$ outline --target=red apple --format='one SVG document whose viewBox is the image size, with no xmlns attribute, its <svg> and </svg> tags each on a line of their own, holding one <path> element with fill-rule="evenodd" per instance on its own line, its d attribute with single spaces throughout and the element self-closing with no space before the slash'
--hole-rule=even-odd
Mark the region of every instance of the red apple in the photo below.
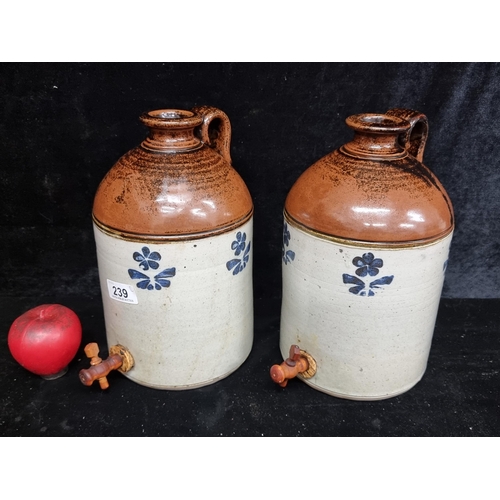
<svg viewBox="0 0 500 500">
<path fill-rule="evenodd" d="M 82 329 L 79 317 L 70 309 L 60 304 L 44 304 L 31 309 L 20 316 L 12 323 L 8 336 L 8 344 L 11 354 L 18 363 L 29 371 L 47 378 L 56 378 L 66 373 L 68 364 L 75 356 L 81 343 Z"/>
</svg>

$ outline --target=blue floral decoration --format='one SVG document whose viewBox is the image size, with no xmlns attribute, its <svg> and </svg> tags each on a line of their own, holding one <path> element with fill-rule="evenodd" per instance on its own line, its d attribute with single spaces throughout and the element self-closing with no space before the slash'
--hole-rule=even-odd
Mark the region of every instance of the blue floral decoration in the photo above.
<svg viewBox="0 0 500 500">
<path fill-rule="evenodd" d="M 228 271 L 232 271 L 232 274 L 235 275 L 244 270 L 249 260 L 250 254 L 251 242 L 246 243 L 246 233 L 238 232 L 236 235 L 236 240 L 232 242 L 231 247 L 234 252 L 235 256 L 239 256 L 243 251 L 243 254 L 241 258 L 231 260 L 226 263 L 226 267 Z"/>
<path fill-rule="evenodd" d="M 447 272 L 446 271 L 448 264 L 448 259 L 444 262 L 443 267 L 443 272 Z"/>
<path fill-rule="evenodd" d="M 363 277 L 368 276 L 376 276 L 379 272 L 379 268 L 383 267 L 383 261 L 379 258 L 374 258 L 374 255 L 371 253 L 366 253 L 361 257 L 355 257 L 352 262 L 358 268 L 355 272 L 357 276 Z"/>
<path fill-rule="evenodd" d="M 390 285 L 395 277 L 393 276 L 386 276 L 367 283 L 356 276 L 348 274 L 342 274 L 344 284 L 350 284 L 355 285 L 348 289 L 350 293 L 362 296 L 375 296 L 374 289 L 378 289 L 385 285 Z M 355 257 L 352 262 L 354 266 L 358 268 L 355 272 L 360 277 L 375 276 L 379 273 L 379 269 L 383 267 L 383 260 L 379 258 L 375 258 L 373 254 L 370 252 L 362 255 L 362 257 Z"/>
<path fill-rule="evenodd" d="M 283 228 L 283 232 L 282 255 L 282 259 L 285 264 L 285 265 L 289 263 L 295 259 L 295 254 L 296 253 L 291 250 L 285 250 L 287 249 L 285 248 L 289 246 L 290 238 L 290 232 L 288 229 L 287 223 L 285 221 Z"/>
<path fill-rule="evenodd" d="M 238 232 L 236 236 L 236 240 L 232 242 L 231 247 L 231 249 L 235 251 L 235 255 L 238 256 L 245 250 L 246 242 L 246 233 L 244 233 Z"/>
<path fill-rule="evenodd" d="M 135 284 L 138 288 L 146 290 L 160 290 L 169 287 L 171 283 L 168 278 L 174 277 L 176 273 L 176 267 L 172 267 L 162 271 L 154 276 L 151 277 L 144 273 L 134 269 L 128 269 L 129 278 L 140 280 Z M 142 254 L 138 252 L 134 252 L 132 256 L 135 261 L 139 262 L 139 266 L 145 271 L 151 269 L 155 270 L 159 268 L 159 262 L 161 259 L 161 255 L 157 252 L 150 252 L 149 247 L 142 247 Z"/>
<path fill-rule="evenodd" d="M 139 266 L 146 271 L 150 268 L 154 270 L 159 269 L 159 263 L 157 262 L 161 260 L 161 255 L 157 252 L 150 252 L 149 247 L 142 247 L 142 254 L 138 252 L 134 252 L 133 257 L 135 261 L 139 262 Z"/>
</svg>

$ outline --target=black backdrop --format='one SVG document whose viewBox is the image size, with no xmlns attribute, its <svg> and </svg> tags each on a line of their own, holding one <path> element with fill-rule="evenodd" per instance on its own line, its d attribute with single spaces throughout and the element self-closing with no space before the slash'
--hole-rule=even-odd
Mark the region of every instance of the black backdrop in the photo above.
<svg viewBox="0 0 500 500">
<path fill-rule="evenodd" d="M 0 269 L 0 292 L 40 295 L 49 289 L 71 294 L 97 295 L 96 263 L 90 218 L 93 196 L 100 180 L 117 159 L 143 139 L 146 131 L 137 118 L 144 111 L 166 107 L 187 109 L 204 103 L 218 107 L 228 114 L 233 126 L 232 162 L 247 184 L 255 202 L 255 287 L 257 296 L 280 295 L 281 214 L 286 194 L 299 175 L 316 160 L 348 140 L 353 134 L 343 122 L 348 115 L 364 112 L 383 112 L 392 107 L 409 107 L 426 113 L 430 123 L 430 135 L 423 161 L 440 177 L 455 206 L 456 226 L 443 297 L 499 298 L 500 214 L 500 72 L 500 64 L 405 63 L 239 64 L 4 64 L 0 66 L 0 154 L 1 252 L 3 263 Z"/>
<path fill-rule="evenodd" d="M 4 324 L 0 347 L 6 352 L 6 328 L 22 311 L 43 301 L 99 303 L 100 295 L 90 215 L 94 194 L 101 179 L 118 158 L 141 141 L 147 132 L 137 119 L 142 112 L 160 108 L 188 109 L 205 103 L 226 111 L 232 123 L 232 162 L 249 187 L 255 204 L 254 241 L 254 280 L 257 321 L 267 314 L 274 329 L 268 345 L 277 346 L 281 273 L 282 210 L 286 194 L 299 175 L 316 160 L 347 141 L 353 134 L 343 122 L 348 115 L 364 112 L 383 112 L 393 107 L 414 108 L 428 115 L 430 134 L 423 161 L 435 172 L 449 193 L 455 209 L 456 227 L 443 294 L 448 299 L 492 299 L 500 297 L 500 167 L 500 64 L 488 63 L 235 63 L 20 64 L 6 63 L 0 65 L 0 256 L 0 294 Z"/>
</svg>

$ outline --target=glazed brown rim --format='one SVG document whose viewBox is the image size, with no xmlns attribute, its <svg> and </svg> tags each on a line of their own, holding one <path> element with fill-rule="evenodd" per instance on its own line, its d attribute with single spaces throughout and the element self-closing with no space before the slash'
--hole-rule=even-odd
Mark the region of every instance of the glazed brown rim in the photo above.
<svg viewBox="0 0 500 500">
<path fill-rule="evenodd" d="M 447 230 L 436 236 L 427 239 L 398 242 L 375 242 L 350 239 L 327 234 L 314 229 L 310 228 L 299 222 L 289 215 L 285 210 L 283 214 L 286 222 L 296 229 L 300 230 L 318 238 L 347 246 L 357 247 L 394 249 L 395 250 L 405 248 L 430 246 L 435 244 L 446 238 L 448 236 L 454 231 L 454 224 Z"/>
<path fill-rule="evenodd" d="M 160 129 L 164 128 L 173 129 L 193 128 L 202 124 L 203 118 L 191 111 L 176 109 L 159 109 L 144 113 L 139 117 L 142 123 L 149 127 Z"/>
<path fill-rule="evenodd" d="M 132 233 L 110 227 L 102 223 L 92 213 L 92 218 L 94 223 L 103 233 L 116 238 L 128 241 L 138 241 L 146 243 L 152 243 L 171 242 L 195 240 L 208 237 L 215 236 L 229 232 L 243 225 L 253 217 L 254 209 L 252 205 L 252 209 L 244 216 L 233 223 L 212 230 L 193 233 L 188 233 L 176 235 L 156 235 Z"/>
<path fill-rule="evenodd" d="M 370 113 L 365 113 L 348 116 L 345 121 L 350 128 L 358 132 L 373 133 L 378 133 L 382 134 L 387 133 L 403 133 L 407 131 L 411 128 L 411 124 L 406 120 L 399 117 L 382 114 Z"/>
</svg>

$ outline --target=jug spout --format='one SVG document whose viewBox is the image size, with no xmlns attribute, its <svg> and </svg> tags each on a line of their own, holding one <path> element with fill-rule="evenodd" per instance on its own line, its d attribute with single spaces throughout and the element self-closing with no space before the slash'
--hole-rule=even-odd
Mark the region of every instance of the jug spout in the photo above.
<svg viewBox="0 0 500 500">
<path fill-rule="evenodd" d="M 402 158 L 408 154 L 405 147 L 400 142 L 400 136 L 406 134 L 410 127 L 409 122 L 402 118 L 395 116 L 390 116 L 383 114 L 366 113 L 349 116 L 346 120 L 346 123 L 355 133 L 353 140 L 346 144 L 341 149 L 343 152 L 351 156 L 363 158 L 381 158 L 391 160 Z"/>
</svg>

